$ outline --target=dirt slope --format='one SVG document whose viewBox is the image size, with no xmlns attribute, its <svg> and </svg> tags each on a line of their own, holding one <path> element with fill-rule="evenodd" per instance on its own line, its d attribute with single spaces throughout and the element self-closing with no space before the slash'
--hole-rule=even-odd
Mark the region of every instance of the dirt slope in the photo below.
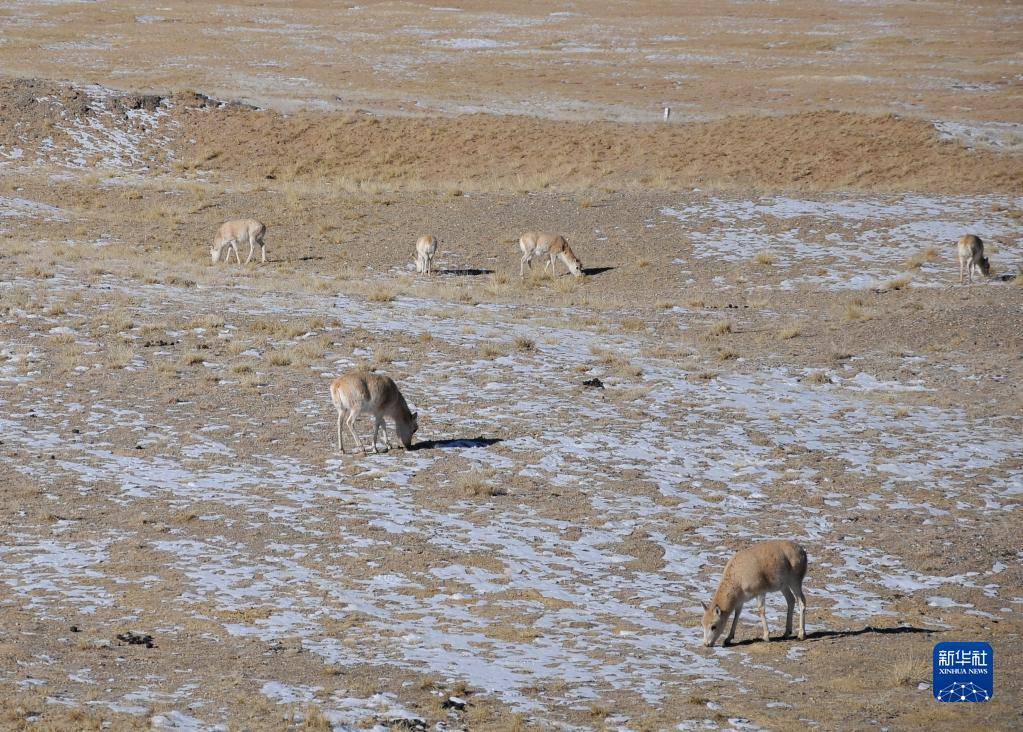
<svg viewBox="0 0 1023 732">
<path fill-rule="evenodd" d="M 470 190 L 545 188 L 710 187 L 824 190 L 1018 192 L 1023 190 L 1023 162 L 1019 158 L 966 150 L 956 143 L 940 140 L 930 123 L 888 115 L 877 116 L 825 111 L 775 117 L 745 116 L 694 124 L 636 124 L 557 122 L 530 118 L 475 115 L 452 118 L 416 119 L 330 113 L 304 113 L 287 116 L 271 111 L 236 109 L 186 113 L 186 139 L 196 141 L 190 164 L 217 172 L 306 180 L 339 178 L 423 187 L 455 186 Z"/>
</svg>

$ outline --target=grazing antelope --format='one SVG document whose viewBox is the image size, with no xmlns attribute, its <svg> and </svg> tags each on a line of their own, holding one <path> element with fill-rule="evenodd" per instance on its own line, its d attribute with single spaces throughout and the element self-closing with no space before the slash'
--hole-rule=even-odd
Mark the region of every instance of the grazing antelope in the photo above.
<svg viewBox="0 0 1023 732">
<path fill-rule="evenodd" d="M 425 235 L 419 237 L 416 243 L 416 269 L 417 273 L 433 274 L 432 262 L 438 248 L 438 240 L 435 236 Z"/>
<path fill-rule="evenodd" d="M 963 284 L 964 272 L 968 274 L 969 281 L 972 285 L 972 277 L 975 269 L 986 276 L 990 276 L 990 266 L 988 258 L 984 256 L 983 241 L 977 236 L 970 234 L 966 234 L 959 239 L 957 245 L 958 258 L 960 269 L 960 284 Z"/>
<path fill-rule="evenodd" d="M 519 244 L 523 254 L 520 264 L 520 277 L 524 277 L 525 268 L 528 263 L 531 270 L 531 260 L 538 256 L 549 258 L 543 271 L 550 269 L 552 277 L 556 275 L 556 257 L 560 259 L 569 271 L 578 278 L 583 275 L 581 262 L 571 249 L 563 236 L 546 233 L 527 232 L 520 237 Z"/>
<path fill-rule="evenodd" d="M 799 601 L 799 640 L 805 639 L 805 599 L 802 589 L 802 584 L 807 568 L 807 555 L 802 547 L 789 540 L 775 540 L 758 543 L 737 553 L 726 564 L 720 584 L 710 605 L 703 603 L 704 613 L 702 622 L 705 646 L 712 646 L 722 632 L 730 614 L 734 612 L 731 626 L 723 644 L 727 646 L 733 638 L 743 603 L 757 596 L 764 641 L 770 641 L 765 612 L 765 597 L 768 592 L 782 591 L 787 603 L 785 638 L 791 636 L 794 604 Z"/>
<path fill-rule="evenodd" d="M 342 437 L 342 419 L 364 454 L 366 450 L 354 427 L 356 419 L 363 413 L 371 414 L 375 419 L 373 438 L 373 450 L 377 453 L 377 434 L 383 428 L 385 446 L 390 449 L 384 417 L 392 419 L 395 424 L 395 430 L 404 448 L 409 450 L 414 433 L 418 430 L 417 413 L 412 413 L 395 383 L 390 377 L 366 371 L 353 371 L 333 380 L 330 386 L 330 395 L 338 414 L 337 431 L 339 450 L 345 453 Z"/>
<path fill-rule="evenodd" d="M 265 244 L 263 238 L 266 232 L 266 226 L 260 222 L 253 219 L 244 219 L 240 220 L 231 220 L 224 223 L 219 227 L 210 250 L 213 263 L 219 263 L 222 251 L 226 246 L 228 250 L 225 261 L 229 263 L 232 251 L 240 265 L 241 263 L 238 251 L 238 244 L 248 243 L 250 249 L 245 264 L 249 263 L 252 258 L 256 244 L 260 247 L 262 262 L 266 263 Z"/>
</svg>

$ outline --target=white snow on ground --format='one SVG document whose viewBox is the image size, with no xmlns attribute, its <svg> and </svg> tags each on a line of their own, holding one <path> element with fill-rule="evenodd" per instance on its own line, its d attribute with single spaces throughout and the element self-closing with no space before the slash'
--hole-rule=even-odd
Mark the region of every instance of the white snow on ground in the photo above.
<svg viewBox="0 0 1023 732">
<path fill-rule="evenodd" d="M 157 131 L 163 117 L 169 117 L 166 100 L 153 111 L 143 109 L 127 110 L 122 117 L 113 110 L 109 100 L 118 93 L 112 90 L 93 85 L 84 88 L 96 112 L 83 119 L 74 119 L 63 129 L 75 143 L 65 164 L 73 168 L 83 168 L 92 167 L 98 155 L 98 166 L 137 171 L 149 169 L 149 160 L 143 148 L 143 142 L 157 137 Z"/>
<path fill-rule="evenodd" d="M 38 219 L 46 221 L 66 221 L 69 217 L 63 209 L 47 204 L 18 197 L 10 197 L 0 196 L 0 218 L 22 219 L 29 218 Z"/>
<path fill-rule="evenodd" d="M 458 50 L 493 49 L 511 47 L 517 44 L 512 43 L 483 38 L 456 38 L 452 39 L 443 39 L 432 41 L 435 45 Z"/>
<path fill-rule="evenodd" d="M 386 308 L 343 297 L 141 285 L 108 277 L 105 284 L 136 295 L 143 311 L 239 311 L 301 317 L 339 311 L 347 324 L 381 334 L 398 330 L 460 345 L 531 338 L 536 351 L 503 356 L 504 369 L 435 352 L 405 391 L 422 415 L 420 439 L 466 438 L 449 448 L 349 457 L 372 482 L 344 480 L 338 456 L 318 466 L 253 446 L 228 414 L 208 414 L 223 464 L 208 466 L 208 436 L 175 425 L 189 421 L 194 405 L 83 404 L 74 395 L 33 390 L 29 374 L 16 404 L 0 392 L 0 430 L 7 445 L 55 455 L 43 471 L 24 464 L 13 466 L 45 483 L 50 475 L 72 476 L 83 493 L 99 484 L 127 509 L 157 495 L 176 505 L 241 508 L 253 527 L 279 524 L 308 537 L 303 543 L 273 544 L 215 536 L 197 539 L 176 528 L 154 546 L 185 579 L 177 602 L 194 613 L 260 607 L 270 611 L 262 620 L 221 622 L 226 633 L 270 640 L 293 635 L 328 664 L 389 663 L 483 686 L 517 708 L 538 713 L 544 703 L 525 690 L 543 680 L 565 680 L 568 703 L 584 703 L 597 687 L 629 690 L 656 706 L 666 688 L 726 677 L 715 652 L 698 648 L 698 609 L 727 557 L 726 538 L 764 538 L 751 532 L 767 502 L 764 491 L 781 479 L 833 502 L 852 501 L 876 509 L 943 515 L 918 493 L 957 501 L 960 520 L 981 520 L 984 512 L 1018 510 L 1023 476 L 999 466 L 1022 449 L 1023 417 L 992 423 L 973 421 L 958 411 L 925 406 L 901 416 L 869 396 L 875 388 L 918 388 L 913 383 L 880 382 L 849 364 L 835 371 L 832 385 L 810 386 L 789 370 L 773 368 L 697 381 L 678 363 L 642 356 L 634 337 L 490 318 L 488 308 L 400 299 Z M 933 607 L 947 607 L 943 591 L 966 585 L 1000 596 L 990 573 L 933 576 L 911 570 L 848 527 L 836 525 L 827 509 L 794 501 L 771 501 L 771 511 L 786 534 L 841 560 L 815 560 L 808 584 L 811 632 L 814 604 L 855 623 L 886 613 L 892 593 L 921 593 Z M 51 615 L 67 604 L 83 612 L 117 600 L 102 570 L 108 540 L 88 543 L 28 535 L 13 526 L 14 541 L 0 550 L 0 579 L 17 603 Z M 413 479 L 454 450 L 480 465 L 532 475 L 543 492 L 562 486 L 582 491 L 601 520 L 577 523 L 540 517 L 512 493 L 491 504 L 465 499 L 437 511 L 416 503 Z M 496 572 L 460 563 L 431 567 L 429 572 L 391 568 L 365 579 L 339 578 L 334 567 L 342 556 L 367 560 L 406 533 L 465 557 L 486 553 L 504 568 Z M 567 395 L 557 376 L 593 359 L 593 346 L 628 354 L 646 388 L 626 414 L 617 402 L 588 393 Z M 719 204 L 722 227 L 767 210 L 777 216 L 840 215 L 869 222 L 885 211 L 883 202 L 832 204 L 778 198 L 768 204 Z M 786 472 L 780 456 L 794 450 L 842 458 L 867 489 L 850 496 L 820 478 L 812 464 Z M 325 381 L 322 401 L 286 388 L 278 397 L 295 401 L 292 427 L 322 435 L 324 452 L 332 451 L 333 423 Z M 630 558 L 614 546 L 638 530 L 664 550 L 665 566 L 658 572 L 622 573 Z M 350 722 L 394 707 L 392 699 L 316 699 L 330 718 Z M 146 427 L 150 451 L 118 455 L 102 440 L 106 430 Z M 673 502 L 664 506 L 649 494 L 617 491 L 604 478 L 625 471 Z M 267 678 L 262 694 L 283 703 L 316 693 Z M 340 535 L 311 509 L 331 499 L 349 520 Z M 508 606 L 536 618 L 520 640 L 508 637 Z M 350 629 L 360 643 L 347 645 L 330 628 L 356 611 L 368 619 Z M 70 415 L 86 410 L 82 438 L 62 441 Z M 59 271 L 49 287 L 66 292 L 82 285 Z M 470 392 L 480 394 L 473 416 L 455 416 Z M 961 475 L 990 475 L 983 487 L 962 490 Z M 936 203 L 911 198 L 921 219 L 934 215 Z M 333 357 L 322 371 L 335 372 L 352 365 L 349 357 Z M 182 445 L 182 458 L 159 455 L 159 444 Z M 478 435 L 505 439 L 487 448 L 470 441 Z M 189 728 L 186 715 L 165 720 L 168 728 Z M 679 212 L 687 217 L 711 215 L 699 204 Z M 534 315 L 555 320 L 566 313 L 537 307 Z M 866 261 L 850 241 L 847 257 Z M 776 602 L 770 611 L 773 628 L 780 620 Z M 681 521 L 693 527 L 685 534 L 673 530 Z M 942 434 L 942 450 L 934 451 L 934 434 Z M 243 417 L 241 430 L 259 424 Z"/>
<path fill-rule="evenodd" d="M 114 104 L 114 99 L 123 93 L 102 86 L 92 85 L 80 88 L 89 98 L 89 112 L 83 116 L 72 115 L 65 109 L 61 118 L 54 125 L 54 133 L 42 143 L 33 162 L 29 161 L 21 147 L 7 149 L 0 145 L 0 165 L 32 163 L 81 170 L 105 169 L 126 172 L 143 172 L 149 170 L 154 159 L 170 160 L 171 125 L 176 124 L 169 113 L 170 101 L 165 99 L 154 109 L 123 109 Z M 38 101 L 61 107 L 59 100 L 44 96 Z M 54 136 L 61 138 L 59 145 Z"/>
<path fill-rule="evenodd" d="M 830 290 L 880 287 L 892 279 L 911 256 L 927 248 L 935 249 L 942 261 L 936 264 L 926 263 L 912 274 L 913 285 L 949 284 L 949 263 L 955 241 L 965 233 L 976 233 L 986 241 L 995 270 L 1014 272 L 1023 262 L 1023 241 L 1018 238 L 1018 224 L 1009 215 L 1011 209 L 1023 208 L 1023 199 L 1000 196 L 946 197 L 911 195 L 897 198 L 863 195 L 819 200 L 804 200 L 781 196 L 750 200 L 710 197 L 675 207 L 664 207 L 659 213 L 669 221 L 680 221 L 680 231 L 699 259 L 733 262 L 747 261 L 760 252 L 773 252 L 780 268 L 808 263 L 820 264 L 820 271 L 787 279 L 770 287 L 785 289 L 809 285 L 822 286 Z M 823 229 L 837 229 L 822 237 Z"/>
<path fill-rule="evenodd" d="M 1023 124 L 1006 122 L 966 123 L 939 120 L 934 122 L 934 127 L 943 139 L 956 140 L 968 148 L 986 148 L 1006 152 L 1023 152 Z"/>
</svg>

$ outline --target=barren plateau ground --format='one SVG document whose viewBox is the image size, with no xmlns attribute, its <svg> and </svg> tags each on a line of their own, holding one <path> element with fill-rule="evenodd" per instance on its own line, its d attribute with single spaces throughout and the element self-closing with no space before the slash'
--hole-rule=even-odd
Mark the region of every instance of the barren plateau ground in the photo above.
<svg viewBox="0 0 1023 732">
<path fill-rule="evenodd" d="M 1023 171 L 1019 148 L 1018 7 L 993 3 L 644 3 L 640 4 L 362 3 L 11 3 L 0 15 L 0 260 L 0 727 L 19 729 L 706 729 L 1019 728 L 1023 458 Z M 796 538 L 809 552 L 807 641 L 783 640 L 784 602 L 768 598 L 772 643 L 762 643 L 748 606 L 733 647 L 702 648 L 699 616 L 730 554 L 758 539 Z M 412 451 L 339 455 L 327 386 L 332 377 L 359 365 L 391 374 L 421 418 Z M 997 652 L 995 699 L 983 704 L 938 704 L 930 692 L 931 648 L 941 640 L 989 640 Z M 584 263 L 586 277 L 519 275 L 518 235 L 529 228 L 561 231 Z M 217 224 L 242 215 L 267 222 L 267 264 L 211 264 L 208 248 Z M 994 274 L 960 286 L 953 241 L 967 231 L 983 236 Z M 434 277 L 414 274 L 412 244 L 424 232 L 442 240 Z M 671 124 L 656 123 L 663 102 L 681 111 Z M 962 43 L 962 27 L 988 42 Z"/>
</svg>

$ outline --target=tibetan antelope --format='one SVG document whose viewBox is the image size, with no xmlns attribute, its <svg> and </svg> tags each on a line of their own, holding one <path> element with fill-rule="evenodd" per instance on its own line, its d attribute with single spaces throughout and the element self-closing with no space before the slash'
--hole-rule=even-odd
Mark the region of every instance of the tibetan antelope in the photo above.
<svg viewBox="0 0 1023 732">
<path fill-rule="evenodd" d="M 799 600 L 799 640 L 805 639 L 805 612 L 806 606 L 802 585 L 807 569 L 807 555 L 802 547 L 789 540 L 774 540 L 758 543 L 737 553 L 726 564 L 719 586 L 710 605 L 703 603 L 704 611 L 702 622 L 705 646 L 712 646 L 723 631 L 729 615 L 734 612 L 730 629 L 722 644 L 727 646 L 732 640 L 743 604 L 754 597 L 758 597 L 760 618 L 765 642 L 770 640 L 765 612 L 765 599 L 768 592 L 782 591 L 787 603 L 785 638 L 791 636 L 794 605 Z"/>
<path fill-rule="evenodd" d="M 969 281 L 972 285 L 974 269 L 986 276 L 990 276 L 990 266 L 988 258 L 984 256 L 983 241 L 977 236 L 970 234 L 966 234 L 957 241 L 957 249 L 960 272 L 960 284 L 964 284 L 964 274 L 968 274 Z"/>
<path fill-rule="evenodd" d="M 342 436 L 342 420 L 365 455 L 366 449 L 354 428 L 356 419 L 363 413 L 374 416 L 373 450 L 377 453 L 377 434 L 383 429 L 385 446 L 390 449 L 386 428 L 385 417 L 395 422 L 395 430 L 403 447 L 408 450 L 411 446 L 413 434 L 418 430 L 417 414 L 410 411 L 406 402 L 395 383 L 390 377 L 366 371 L 353 371 L 333 380 L 330 386 L 330 395 L 337 412 L 337 434 L 339 451 L 345 453 Z"/>
<path fill-rule="evenodd" d="M 223 249 L 227 246 L 227 254 L 225 260 L 228 264 L 233 251 L 238 263 L 241 264 L 238 248 L 238 244 L 248 244 L 250 248 L 245 264 L 249 263 L 253 256 L 256 244 L 260 247 L 262 263 L 266 261 L 264 237 L 266 232 L 266 226 L 260 222 L 253 219 L 244 219 L 240 220 L 231 220 L 224 223 L 219 227 L 210 250 L 211 257 L 214 264 L 219 263 Z"/>
<path fill-rule="evenodd" d="M 433 270 L 432 262 L 438 248 L 438 240 L 435 236 L 425 235 L 419 237 L 416 243 L 416 269 L 417 273 L 432 274 Z"/>
<path fill-rule="evenodd" d="M 544 272 L 550 271 L 552 276 L 556 276 L 556 258 L 559 258 L 568 270 L 578 278 L 583 275 L 581 262 L 571 249 L 563 236 L 546 233 L 527 232 L 520 237 L 519 245 L 523 255 L 520 262 L 520 277 L 524 278 L 526 265 L 532 267 L 531 262 L 534 257 L 547 257 Z"/>
</svg>

